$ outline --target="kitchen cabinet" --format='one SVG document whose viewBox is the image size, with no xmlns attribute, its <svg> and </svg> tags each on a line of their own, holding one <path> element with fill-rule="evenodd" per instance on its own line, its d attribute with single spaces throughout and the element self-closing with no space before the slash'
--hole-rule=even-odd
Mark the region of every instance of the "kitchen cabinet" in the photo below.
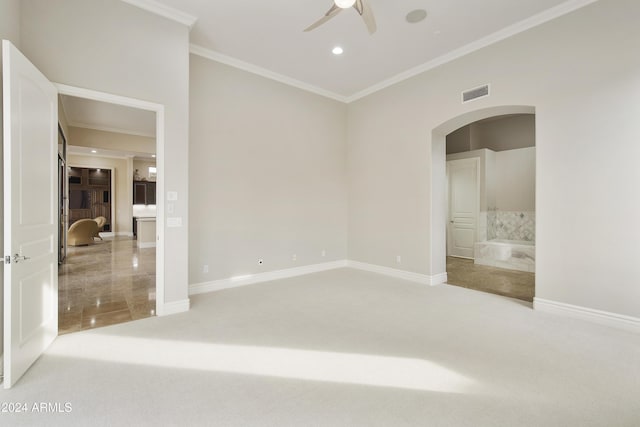
<svg viewBox="0 0 640 427">
<path fill-rule="evenodd" d="M 146 181 L 134 181 L 133 186 L 133 204 L 155 205 L 156 201 L 156 182 Z"/>
</svg>

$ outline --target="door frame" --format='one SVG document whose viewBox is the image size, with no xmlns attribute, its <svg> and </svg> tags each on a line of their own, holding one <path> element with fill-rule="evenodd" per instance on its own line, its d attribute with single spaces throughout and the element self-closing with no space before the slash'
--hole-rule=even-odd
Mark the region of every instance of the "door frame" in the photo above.
<svg viewBox="0 0 640 427">
<path fill-rule="evenodd" d="M 165 288 L 164 265 L 165 243 L 164 191 L 165 185 L 165 158 L 164 154 L 165 148 L 165 110 L 164 105 L 138 99 L 57 83 L 53 83 L 60 95 L 65 95 L 110 103 L 154 112 L 156 116 L 156 165 L 157 169 L 156 186 L 156 265 L 156 316 L 168 314 L 165 308 Z"/>
<path fill-rule="evenodd" d="M 446 135 L 473 122 L 494 116 L 510 114 L 536 114 L 536 106 L 526 105 L 500 105 L 469 111 L 461 111 L 459 115 L 455 116 L 432 129 L 430 135 L 431 139 L 430 154 L 430 195 L 429 204 L 431 215 L 429 226 L 431 240 L 430 245 L 429 264 L 431 275 L 441 277 L 446 281 L 446 228 L 448 208 L 447 209 L 446 182 Z M 539 167 L 536 162 L 536 176 Z"/>
<path fill-rule="evenodd" d="M 474 245 L 478 241 L 481 198 L 481 162 L 479 157 L 469 157 L 469 158 L 446 160 L 447 204 L 447 222 L 446 231 L 447 235 L 446 246 L 446 252 L 447 256 L 455 256 L 451 255 L 453 239 L 451 213 L 451 202 L 450 171 L 450 165 L 453 163 L 473 162 L 476 169 L 476 195 L 474 205 L 475 220 L 474 229 Z M 475 259 L 474 255 L 471 259 Z M 463 257 L 457 256 L 456 257 L 462 258 Z"/>
</svg>

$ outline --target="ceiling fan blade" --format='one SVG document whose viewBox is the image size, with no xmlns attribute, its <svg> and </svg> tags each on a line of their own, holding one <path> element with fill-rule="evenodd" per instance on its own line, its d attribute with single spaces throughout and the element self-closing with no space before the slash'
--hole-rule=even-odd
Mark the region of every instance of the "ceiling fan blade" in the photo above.
<svg viewBox="0 0 640 427">
<path fill-rule="evenodd" d="M 304 28 L 304 32 L 307 32 L 312 30 L 320 26 L 328 21 L 332 18 L 334 17 L 344 9 L 340 8 L 334 4 L 325 14 L 324 16 L 305 29 Z"/>
<path fill-rule="evenodd" d="M 370 34 L 376 33 L 377 28 L 375 18 L 372 10 L 368 4 L 365 0 L 357 0 L 353 7 L 361 16 Z"/>
</svg>

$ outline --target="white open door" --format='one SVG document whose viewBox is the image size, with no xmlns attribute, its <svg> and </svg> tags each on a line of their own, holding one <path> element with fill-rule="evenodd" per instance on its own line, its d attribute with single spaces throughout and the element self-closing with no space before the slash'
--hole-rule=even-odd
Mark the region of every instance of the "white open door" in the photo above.
<svg viewBox="0 0 640 427">
<path fill-rule="evenodd" d="M 10 42 L 2 40 L 4 156 L 4 373 L 4 387 L 9 388 L 21 377 L 57 336 L 58 317 L 57 296 L 58 289 L 57 274 L 57 121 L 57 89 Z"/>
<path fill-rule="evenodd" d="M 479 210 L 479 158 L 453 160 L 447 162 L 447 170 L 449 190 L 449 216 L 448 239 L 448 255 L 465 258 L 474 258 L 474 245 L 476 241 Z"/>
</svg>

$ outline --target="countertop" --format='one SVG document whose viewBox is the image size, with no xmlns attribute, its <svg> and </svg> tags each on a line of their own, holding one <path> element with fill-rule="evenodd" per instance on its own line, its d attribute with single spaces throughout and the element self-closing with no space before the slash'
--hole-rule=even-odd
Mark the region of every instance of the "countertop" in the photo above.
<svg viewBox="0 0 640 427">
<path fill-rule="evenodd" d="M 139 222 L 149 222 L 153 221 L 154 222 L 156 221 L 156 217 L 133 217 Z"/>
</svg>

